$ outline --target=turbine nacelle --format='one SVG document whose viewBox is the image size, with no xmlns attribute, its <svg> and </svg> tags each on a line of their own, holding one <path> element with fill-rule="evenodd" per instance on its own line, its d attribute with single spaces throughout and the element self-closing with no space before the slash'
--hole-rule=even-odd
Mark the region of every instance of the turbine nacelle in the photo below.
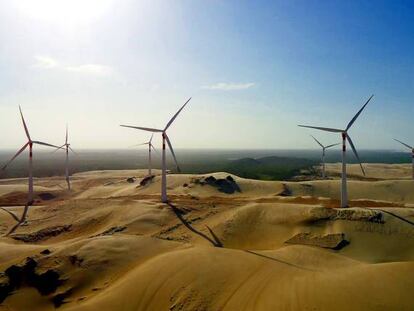
<svg viewBox="0 0 414 311">
<path fill-rule="evenodd" d="M 21 107 L 19 106 L 20 115 L 21 117 L 26 136 L 28 140 L 23 146 L 12 158 L 12 159 L 7 162 L 0 170 L 3 171 L 13 162 L 15 158 L 17 158 L 28 146 L 30 151 L 32 150 L 34 144 L 50 147 L 54 148 L 58 148 L 60 147 L 51 144 L 39 141 L 35 141 L 31 139 L 28 128 L 23 115 Z M 32 156 L 31 152 L 30 154 L 30 158 Z"/>
<path fill-rule="evenodd" d="M 32 140 L 26 123 L 23 115 L 21 107 L 19 105 L 19 110 L 24 129 L 27 139 L 27 141 L 7 163 L 0 169 L 0 173 L 5 171 L 8 166 L 29 146 L 29 154 L 28 187 L 28 198 L 26 206 L 21 219 L 20 223 L 25 220 L 28 207 L 33 204 L 33 159 L 32 161 L 33 155 L 32 150 L 34 145 L 38 145 L 55 148 L 59 148 L 59 147 L 51 144 L 40 141 Z"/>
<path fill-rule="evenodd" d="M 331 128 L 315 126 L 301 125 L 297 125 L 300 127 L 315 129 L 325 131 L 327 132 L 340 133 L 342 137 L 343 145 L 343 152 L 347 151 L 346 150 L 346 143 L 344 142 L 348 141 L 352 149 L 354 154 L 358 161 L 362 172 L 365 177 L 365 172 L 354 144 L 351 138 L 348 133 L 348 131 L 352 126 L 356 120 L 368 104 L 370 102 L 374 95 L 371 95 L 369 98 L 362 107 L 349 122 L 345 129 Z M 319 142 L 318 143 L 321 145 Z"/>
<path fill-rule="evenodd" d="M 66 129 L 65 142 L 64 144 L 56 148 L 53 152 L 55 152 L 61 149 L 65 151 L 66 153 L 66 164 L 65 171 L 66 179 L 68 186 L 69 191 L 71 189 L 69 175 L 69 149 L 73 154 L 77 154 L 76 153 L 70 146 L 72 145 L 68 142 L 68 125 L 66 125 Z"/>
<path fill-rule="evenodd" d="M 172 124 L 180 113 L 185 107 L 191 99 L 191 96 L 184 104 L 173 116 L 168 122 L 164 128 L 164 129 L 151 128 L 147 127 L 136 126 L 124 125 L 119 125 L 122 127 L 131 128 L 140 130 L 147 131 L 154 133 L 161 133 L 164 142 L 165 141 L 166 141 L 172 155 L 178 172 L 182 172 L 178 164 L 175 153 L 172 146 L 171 142 L 167 134 L 167 130 Z M 151 136 L 150 142 L 146 143 L 145 143 L 141 145 L 147 144 L 151 144 L 152 138 Z M 163 142 L 163 146 L 164 148 L 164 144 Z"/>
<path fill-rule="evenodd" d="M 312 135 L 310 135 L 323 150 L 325 150 L 338 145 L 340 144 L 338 143 L 325 146 L 318 140 Z"/>
<path fill-rule="evenodd" d="M 146 127 L 137 126 L 121 125 L 121 127 L 124 127 L 147 131 L 154 133 L 161 133 L 162 137 L 162 164 L 161 187 L 161 201 L 165 203 L 168 202 L 167 192 L 166 173 L 166 153 L 165 155 L 166 142 L 169 148 L 175 163 L 178 172 L 181 172 L 180 168 L 177 161 L 175 153 L 170 140 L 167 134 L 168 129 L 172 124 L 180 113 L 192 98 L 189 98 L 180 109 L 176 112 L 163 129 L 150 128 Z M 152 143 L 152 136 L 148 144 L 149 144 L 151 149 Z"/>
<path fill-rule="evenodd" d="M 345 129 L 330 128 L 304 125 L 298 125 L 302 127 L 314 129 L 330 132 L 336 133 L 340 133 L 342 137 L 342 165 L 341 188 L 341 207 L 348 207 L 347 187 L 346 168 L 346 141 L 348 141 L 352 149 L 354 154 L 358 160 L 361 170 L 365 177 L 365 172 L 362 166 L 360 159 L 353 142 L 351 138 L 348 133 L 348 131 L 359 116 L 373 97 L 372 95 L 365 103 L 362 107 L 354 116 L 348 124 Z M 322 147 L 323 148 L 322 144 L 321 144 L 314 138 Z"/>
</svg>

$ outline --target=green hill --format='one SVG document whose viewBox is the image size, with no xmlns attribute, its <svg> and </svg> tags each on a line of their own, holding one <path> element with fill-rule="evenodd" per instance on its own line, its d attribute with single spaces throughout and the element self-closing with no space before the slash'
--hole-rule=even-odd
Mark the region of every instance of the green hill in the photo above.
<svg viewBox="0 0 414 311">
<path fill-rule="evenodd" d="M 267 180 L 283 180 L 288 179 L 298 174 L 301 169 L 305 169 L 317 164 L 315 161 L 299 158 L 292 158 L 272 156 L 257 159 L 249 158 L 244 158 L 230 161 L 223 170 L 245 178 Z"/>
</svg>

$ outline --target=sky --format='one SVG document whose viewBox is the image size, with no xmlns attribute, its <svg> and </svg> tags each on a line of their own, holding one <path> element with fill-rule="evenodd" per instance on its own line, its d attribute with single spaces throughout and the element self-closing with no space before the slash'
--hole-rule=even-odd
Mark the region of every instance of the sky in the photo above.
<svg viewBox="0 0 414 311">
<path fill-rule="evenodd" d="M 414 144 L 414 3 L 410 1 L 293 1 L 212 1 L 108 0 L 0 0 L 0 150 L 18 148 L 26 142 L 18 110 L 20 104 L 33 139 L 60 145 L 64 143 L 65 127 L 69 123 L 70 142 L 74 149 L 99 148 L 126 148 L 130 145 L 148 140 L 150 133 L 119 127 L 124 124 L 162 128 L 189 97 L 193 98 L 169 129 L 169 135 L 175 148 L 307 149 L 318 148 L 309 135 L 313 135 L 326 144 L 339 142 L 339 135 L 298 128 L 296 124 L 305 124 L 343 128 L 371 94 L 375 96 L 349 132 L 358 149 L 401 149 L 392 137 Z M 161 143 L 157 135 L 155 144 Z"/>
</svg>

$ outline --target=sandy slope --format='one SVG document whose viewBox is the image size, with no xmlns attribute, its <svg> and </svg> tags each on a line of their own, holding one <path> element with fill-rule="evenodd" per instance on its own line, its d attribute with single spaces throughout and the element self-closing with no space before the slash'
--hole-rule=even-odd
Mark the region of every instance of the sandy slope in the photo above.
<svg viewBox="0 0 414 311">
<path fill-rule="evenodd" d="M 376 179 L 412 179 L 412 164 L 394 164 L 372 163 L 364 163 L 363 165 L 366 175 L 364 176 L 359 165 L 360 164 L 347 164 L 347 173 L 353 177 L 357 178 Z M 342 163 L 327 163 L 326 168 L 327 174 L 333 177 L 339 177 L 341 173 L 342 167 Z"/>
<path fill-rule="evenodd" d="M 144 177 L 145 171 L 102 171 L 74 175 L 73 192 L 68 194 L 55 185 L 64 181 L 55 178 L 38 180 L 36 191 L 52 193 L 54 198 L 46 200 L 38 198 L 37 205 L 30 210 L 29 225 L 20 227 L 15 234 L 19 237 L 32 238 L 31 242 L 24 242 L 8 237 L 0 238 L 0 272 L 30 256 L 36 259 L 39 273 L 52 269 L 58 272 L 63 282 L 53 293 L 42 295 L 31 285 L 23 285 L 4 300 L 0 310 L 55 310 L 52 299 L 62 293 L 64 303 L 58 309 L 65 310 L 412 310 L 414 299 L 411 292 L 414 285 L 414 182 L 409 180 L 350 181 L 351 209 L 336 209 L 339 196 L 337 180 L 302 182 L 271 182 L 247 180 L 233 176 L 241 189 L 242 193 L 224 194 L 212 186 L 196 184 L 194 175 L 169 175 L 168 186 L 173 206 L 159 203 L 159 177 L 150 185 L 140 188 L 125 181 L 128 176 Z M 338 251 L 314 246 L 285 244 L 285 241 L 300 232 L 310 232 L 315 234 L 344 233 L 350 244 Z M 24 180 L 0 181 L 0 202 L 7 203 L 12 198 L 24 198 Z M 0 233 L 4 234 L 13 224 L 12 217 L 0 210 Z M 56 227 L 65 228 L 60 234 L 41 237 L 39 231 Z M 381 223 L 366 220 L 379 213 L 383 216 Z M 226 178 L 227 173 L 214 173 L 215 178 Z M 14 205 L 10 210 L 19 213 L 22 208 Z M 40 254 L 45 249 L 50 250 L 51 254 Z"/>
</svg>

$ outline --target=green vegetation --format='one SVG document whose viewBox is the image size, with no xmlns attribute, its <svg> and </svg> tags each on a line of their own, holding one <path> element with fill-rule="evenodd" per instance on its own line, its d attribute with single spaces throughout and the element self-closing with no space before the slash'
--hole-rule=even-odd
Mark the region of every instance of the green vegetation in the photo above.
<svg viewBox="0 0 414 311">
<path fill-rule="evenodd" d="M 225 171 L 232 173 L 238 176 L 251 179 L 270 180 L 286 180 L 298 174 L 301 169 L 305 169 L 317 164 L 316 162 L 310 160 L 298 158 L 290 158 L 273 156 L 271 157 L 266 157 L 258 159 L 246 158 L 233 161 L 227 165 Z"/>
<path fill-rule="evenodd" d="M 234 174 L 240 177 L 252 179 L 267 180 L 286 180 L 296 175 L 303 169 L 307 169 L 317 164 L 317 161 L 299 158 L 282 157 L 274 156 L 267 156 L 269 157 L 255 158 L 245 158 L 234 160 L 228 160 L 221 158 L 207 158 L 201 159 L 199 158 L 185 159 L 181 161 L 181 168 L 183 173 L 200 174 L 222 171 Z"/>
<path fill-rule="evenodd" d="M 193 150 L 176 150 L 182 173 L 201 174 L 223 171 L 245 178 L 267 180 L 286 180 L 296 175 L 303 169 L 309 169 L 320 162 L 320 150 Z M 70 169 L 71 173 L 96 170 L 143 169 L 147 168 L 148 158 L 147 149 L 130 150 L 77 150 L 77 155 L 71 155 L 70 162 Z M 63 176 L 64 172 L 64 152 L 53 153 L 37 149 L 34 155 L 34 177 Z M 363 162 L 392 163 L 409 163 L 411 158 L 409 153 L 386 151 L 367 151 L 361 150 L 360 155 Z M 24 152 L 0 177 L 0 178 L 27 177 L 28 155 Z M 15 154 L 15 150 L 0 151 L 0 166 L 4 164 Z M 339 150 L 332 150 L 327 156 L 327 162 L 341 162 L 341 154 Z M 153 168 L 160 168 L 160 151 L 153 153 Z M 177 171 L 169 153 L 167 153 L 167 167 L 173 172 Z M 354 163 L 354 157 L 348 157 L 348 163 Z"/>
</svg>

